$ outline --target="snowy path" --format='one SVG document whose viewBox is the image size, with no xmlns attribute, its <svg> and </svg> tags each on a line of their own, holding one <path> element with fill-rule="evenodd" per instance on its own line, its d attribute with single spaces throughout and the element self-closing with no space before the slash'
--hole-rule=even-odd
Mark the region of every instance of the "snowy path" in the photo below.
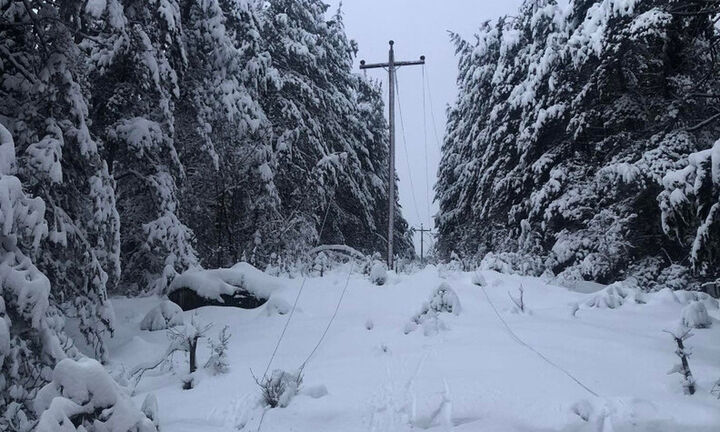
<svg viewBox="0 0 720 432">
<path fill-rule="evenodd" d="M 586 301 L 592 296 L 545 284 L 536 279 L 486 273 L 489 296 L 511 328 L 522 339 L 599 394 L 597 398 L 527 348 L 516 342 L 503 326 L 480 288 L 470 283 L 470 274 L 452 274 L 442 279 L 435 268 L 410 275 L 392 275 L 386 287 L 373 286 L 358 274 L 353 276 L 337 320 L 305 371 L 305 392 L 294 399 L 288 408 L 267 411 L 262 431 L 406 431 L 419 429 L 465 431 L 717 431 L 720 427 L 720 402 L 708 394 L 713 381 L 720 378 L 720 324 L 717 310 L 711 312 L 716 320 L 712 329 L 698 330 L 689 343 L 696 348 L 690 363 L 700 388 L 694 397 L 684 396 L 677 375 L 665 375 L 675 361 L 673 343 L 662 330 L 673 326 L 683 306 L 659 293 L 644 305 L 627 304 L 618 309 L 581 309 L 573 319 L 569 303 Z M 137 389 L 139 401 L 149 391 L 158 394 L 162 431 L 255 431 L 262 409 L 257 406 L 258 391 L 249 370 L 261 375 L 287 316 L 271 315 L 266 306 L 253 311 L 208 307 L 199 311 L 202 321 L 215 323 L 214 332 L 229 324 L 233 335 L 230 348 L 231 370 L 226 376 L 204 376 L 196 389 L 181 391 L 178 376 L 168 373 L 144 379 Z M 303 362 L 325 329 L 347 276 L 339 270 L 326 277 L 309 279 L 294 317 L 272 368 L 295 369 Z M 139 332 L 137 325 L 145 314 L 159 299 L 113 300 L 121 326 L 112 349 L 113 362 L 131 367 L 168 345 L 164 332 Z M 459 296 L 463 308 L 459 316 L 444 314 L 441 319 L 447 328 L 432 336 L 424 336 L 422 327 L 405 336 L 405 325 L 443 280 L 449 283 Z M 531 314 L 512 314 L 508 291 L 515 292 L 522 282 Z M 292 304 L 301 280 L 283 280 L 285 288 L 274 295 Z M 328 394 L 311 390 L 320 385 L 326 386 Z M 207 356 L 206 350 L 199 353 L 201 361 Z"/>
</svg>

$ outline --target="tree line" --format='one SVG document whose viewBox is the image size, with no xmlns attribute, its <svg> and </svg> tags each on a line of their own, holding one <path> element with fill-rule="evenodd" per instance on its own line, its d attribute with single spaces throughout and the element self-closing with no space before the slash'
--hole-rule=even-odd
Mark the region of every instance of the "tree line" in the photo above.
<svg viewBox="0 0 720 432">
<path fill-rule="evenodd" d="M 566 279 L 608 282 L 634 277 L 645 289 L 693 288 L 719 277 L 720 218 L 718 154 L 716 142 L 720 136 L 718 53 L 718 16 L 720 2 L 689 0 L 574 0 L 567 4 L 551 0 L 527 0 L 516 15 L 484 23 L 471 41 L 453 35 L 459 60 L 458 101 L 451 106 L 437 188 L 440 211 L 437 217 L 440 253 L 447 256 L 455 252 L 469 259 L 493 252 L 517 268 L 533 273 L 551 272 Z"/>
<path fill-rule="evenodd" d="M 385 249 L 388 211 L 387 131 L 380 85 L 352 72 L 357 45 L 346 36 L 341 11 L 331 15 L 320 0 L 0 0 L 0 343 L 0 406 L 10 407 L 0 420 L 0 430 L 23 416 L 32 418 L 30 406 L 34 389 L 50 379 L 49 368 L 59 359 L 81 350 L 103 360 L 107 354 L 104 340 L 112 333 L 114 316 L 107 295 L 163 291 L 177 274 L 192 267 L 222 267 L 244 260 L 259 267 L 293 267 L 315 243 L 345 244 L 367 253 Z M 412 253 L 407 224 L 397 209 L 395 240 L 401 253 Z M 63 322 L 72 320 L 82 338 L 69 339 Z"/>
</svg>

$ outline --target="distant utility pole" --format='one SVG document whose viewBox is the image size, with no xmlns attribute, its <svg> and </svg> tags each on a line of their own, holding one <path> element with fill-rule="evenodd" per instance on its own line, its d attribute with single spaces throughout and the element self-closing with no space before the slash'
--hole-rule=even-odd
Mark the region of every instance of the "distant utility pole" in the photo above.
<svg viewBox="0 0 720 432">
<path fill-rule="evenodd" d="M 426 232 L 429 233 L 433 230 L 429 229 L 424 229 L 424 225 L 422 223 L 420 229 L 415 231 L 421 232 L 420 233 L 421 237 L 421 262 L 425 261 L 424 260 L 424 235 Z"/>
<path fill-rule="evenodd" d="M 386 63 L 368 64 L 362 59 L 360 69 L 363 70 L 381 68 L 387 68 L 389 75 L 389 127 L 390 135 L 389 146 L 390 150 L 389 165 L 389 194 L 388 203 L 389 207 L 388 218 L 388 251 L 387 262 L 390 269 L 394 268 L 393 242 L 394 244 L 394 216 L 395 194 L 395 88 L 396 71 L 400 66 L 425 65 L 425 56 L 421 56 L 419 61 L 406 61 L 396 62 L 394 55 L 394 40 L 389 42 L 390 47 L 389 52 L 389 61 Z"/>
</svg>

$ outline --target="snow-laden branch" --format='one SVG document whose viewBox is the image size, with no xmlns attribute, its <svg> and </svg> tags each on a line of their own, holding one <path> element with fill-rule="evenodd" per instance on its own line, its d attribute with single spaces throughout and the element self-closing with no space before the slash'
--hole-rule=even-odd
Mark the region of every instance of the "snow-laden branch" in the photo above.
<svg viewBox="0 0 720 432">
<path fill-rule="evenodd" d="M 330 251 L 343 252 L 353 256 L 360 259 L 364 259 L 365 255 L 353 248 L 349 246 L 345 245 L 322 245 L 312 249 L 308 253 L 312 255 L 325 251 Z"/>
</svg>

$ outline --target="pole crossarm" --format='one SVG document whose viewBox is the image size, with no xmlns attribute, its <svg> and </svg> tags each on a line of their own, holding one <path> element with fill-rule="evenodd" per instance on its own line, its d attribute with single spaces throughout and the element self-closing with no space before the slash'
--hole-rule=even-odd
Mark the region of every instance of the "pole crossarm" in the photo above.
<svg viewBox="0 0 720 432">
<path fill-rule="evenodd" d="M 415 228 L 415 231 L 420 233 L 421 247 L 421 262 L 424 262 L 424 237 L 425 233 L 431 234 L 432 236 L 432 229 L 425 229 L 423 224 L 422 223 L 419 229 Z"/>
<path fill-rule="evenodd" d="M 388 63 L 379 63 L 367 64 L 363 59 L 360 63 L 360 70 L 385 68 L 389 74 L 389 100 L 388 104 L 389 124 L 389 155 L 388 180 L 389 184 L 388 203 L 388 241 L 387 262 L 390 269 L 394 268 L 393 263 L 394 259 L 393 250 L 394 243 L 395 195 L 396 180 L 395 165 L 395 90 L 396 69 L 403 66 L 425 65 L 425 56 L 421 56 L 419 61 L 395 61 L 394 48 L 394 41 L 390 41 L 389 59 Z"/>
<path fill-rule="evenodd" d="M 382 68 L 386 68 L 390 67 L 390 63 L 381 63 L 367 64 L 362 60 L 360 66 L 361 70 Z M 422 55 L 421 60 L 417 61 L 405 61 L 395 62 L 394 65 L 396 69 L 400 67 L 404 66 L 425 65 L 425 59 Z"/>
</svg>

